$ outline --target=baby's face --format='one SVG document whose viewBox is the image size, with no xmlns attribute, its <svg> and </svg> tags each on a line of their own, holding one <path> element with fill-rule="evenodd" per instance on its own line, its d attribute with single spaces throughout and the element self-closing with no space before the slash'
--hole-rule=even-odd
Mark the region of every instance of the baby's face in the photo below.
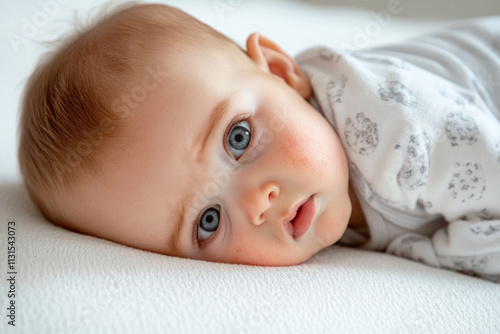
<svg viewBox="0 0 500 334">
<path fill-rule="evenodd" d="M 348 192 L 348 172 L 346 158 L 337 136 L 328 122 L 295 91 L 281 79 L 255 66 L 227 66 L 228 59 L 182 54 L 161 83 L 147 91 L 147 96 L 137 104 L 128 117 L 130 126 L 114 160 L 118 161 L 105 184 L 90 184 L 87 195 L 94 197 L 100 208 L 88 222 L 87 229 L 93 234 L 138 248 L 176 256 L 220 262 L 268 265 L 289 265 L 303 262 L 319 250 L 336 242 L 344 232 L 352 210 Z M 150 88 L 157 83 L 151 77 L 137 83 L 147 82 Z M 145 71 L 142 77 L 146 78 L 150 72 Z"/>
</svg>

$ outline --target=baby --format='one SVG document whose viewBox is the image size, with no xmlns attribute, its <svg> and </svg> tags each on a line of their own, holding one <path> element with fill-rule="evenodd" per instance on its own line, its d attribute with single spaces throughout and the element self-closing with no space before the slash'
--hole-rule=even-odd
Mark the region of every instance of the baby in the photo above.
<svg viewBox="0 0 500 334">
<path fill-rule="evenodd" d="M 291 265 L 303 262 L 322 249 L 339 241 L 343 244 L 392 253 L 429 264 L 500 281 L 500 96 L 490 84 L 500 82 L 500 21 L 492 19 L 461 24 L 439 34 L 396 46 L 363 52 L 340 52 L 323 48 L 309 49 L 294 60 L 270 40 L 256 33 L 249 35 L 245 51 L 221 34 L 179 10 L 167 6 L 150 4 L 124 6 L 67 39 L 35 69 L 27 84 L 22 105 L 19 154 L 20 165 L 30 196 L 51 221 L 67 228 L 152 252 L 210 261 L 264 265 Z"/>
</svg>

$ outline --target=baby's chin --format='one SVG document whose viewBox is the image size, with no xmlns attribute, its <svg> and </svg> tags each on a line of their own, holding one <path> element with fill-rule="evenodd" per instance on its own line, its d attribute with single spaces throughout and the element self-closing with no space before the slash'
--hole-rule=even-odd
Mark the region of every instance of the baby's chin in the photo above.
<svg viewBox="0 0 500 334">
<path fill-rule="evenodd" d="M 323 235 L 317 238 L 318 247 L 319 249 L 314 253 L 316 253 L 336 243 L 339 239 L 337 236 L 325 235 Z"/>
</svg>

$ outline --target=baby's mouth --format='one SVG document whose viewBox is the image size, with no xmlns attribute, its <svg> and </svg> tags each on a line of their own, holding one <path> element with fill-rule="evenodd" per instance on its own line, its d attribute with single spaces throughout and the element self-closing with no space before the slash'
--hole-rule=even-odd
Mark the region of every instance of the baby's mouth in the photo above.
<svg viewBox="0 0 500 334">
<path fill-rule="evenodd" d="M 310 226 L 316 213 L 316 207 L 314 195 L 303 202 L 299 203 L 299 207 L 295 210 L 293 210 L 289 217 L 284 221 L 285 228 L 290 235 L 295 239 L 302 237 L 306 233 Z"/>
<path fill-rule="evenodd" d="M 290 219 L 290 223 L 293 225 L 295 221 L 295 219 L 300 213 L 302 209 L 303 205 L 301 205 L 295 213 L 293 218 L 292 219 L 291 221 Z"/>
</svg>

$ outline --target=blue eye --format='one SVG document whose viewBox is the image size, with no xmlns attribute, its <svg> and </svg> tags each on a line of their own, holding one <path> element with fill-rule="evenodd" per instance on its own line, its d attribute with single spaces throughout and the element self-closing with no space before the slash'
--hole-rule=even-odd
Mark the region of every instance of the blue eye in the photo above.
<svg viewBox="0 0 500 334">
<path fill-rule="evenodd" d="M 228 144 L 235 159 L 239 159 L 249 145 L 251 138 L 251 132 L 249 123 L 246 121 L 241 121 L 233 126 L 229 133 L 228 140 Z"/>
<path fill-rule="evenodd" d="M 200 219 L 198 229 L 198 238 L 200 241 L 204 241 L 210 238 L 215 232 L 219 226 L 220 220 L 220 209 L 218 205 L 217 206 L 213 206 L 204 211 Z"/>
</svg>

